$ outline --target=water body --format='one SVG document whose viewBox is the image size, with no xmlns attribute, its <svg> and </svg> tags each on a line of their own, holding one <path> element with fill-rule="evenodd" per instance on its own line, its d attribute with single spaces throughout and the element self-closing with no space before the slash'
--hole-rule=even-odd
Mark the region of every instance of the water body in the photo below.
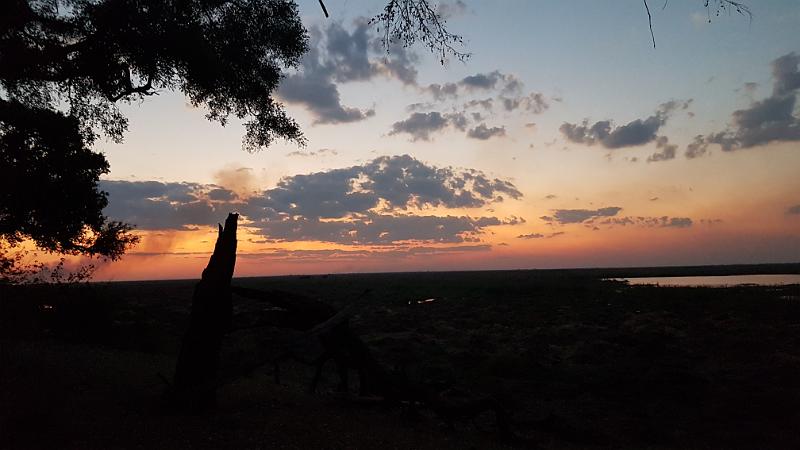
<svg viewBox="0 0 800 450">
<path fill-rule="evenodd" d="M 645 277 L 623 278 L 632 285 L 650 285 L 654 284 L 664 286 L 704 286 L 708 287 L 725 286 L 733 286 L 745 284 L 751 284 L 767 286 L 772 285 L 777 285 L 800 284 L 800 274 L 773 274 L 769 275 L 741 275 L 719 276 L 691 276 L 669 277 Z"/>
</svg>

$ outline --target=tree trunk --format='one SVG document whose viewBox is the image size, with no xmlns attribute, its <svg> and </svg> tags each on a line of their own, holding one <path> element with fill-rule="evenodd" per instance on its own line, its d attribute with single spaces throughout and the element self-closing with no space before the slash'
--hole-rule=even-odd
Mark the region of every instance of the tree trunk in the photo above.
<svg viewBox="0 0 800 450">
<path fill-rule="evenodd" d="M 219 232 L 214 251 L 195 288 L 193 295 L 189 327 L 183 340 L 176 367 L 172 396 L 177 406 L 190 411 L 198 411 L 215 405 L 221 345 L 224 337 L 231 329 L 232 313 L 232 304 L 230 286 L 235 264 L 237 243 L 236 236 L 238 214 L 229 214 L 225 222 L 225 226 L 219 225 Z"/>
</svg>

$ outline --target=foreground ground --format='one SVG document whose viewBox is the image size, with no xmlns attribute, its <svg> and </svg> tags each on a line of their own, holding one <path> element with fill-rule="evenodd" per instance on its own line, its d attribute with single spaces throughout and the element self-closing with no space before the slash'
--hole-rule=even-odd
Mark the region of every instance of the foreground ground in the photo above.
<svg viewBox="0 0 800 450">
<path fill-rule="evenodd" d="M 180 337 L 186 325 L 193 281 L 114 283 L 67 289 L 34 287 L 2 291 L 0 315 L 0 448 L 497 448 L 537 446 L 543 448 L 800 448 L 800 287 L 668 288 L 632 286 L 598 279 L 598 273 L 559 271 L 504 271 L 500 272 L 345 275 L 237 279 L 235 285 L 291 291 L 322 299 L 340 308 L 357 302 L 353 325 L 384 365 L 413 380 L 496 397 L 510 412 L 517 442 L 507 443 L 497 438 L 491 413 L 449 427 L 427 411 L 414 418 L 393 407 L 358 402 L 332 393 L 335 380 L 333 366 L 326 373 L 326 383 L 315 396 L 305 392 L 313 370 L 297 362 L 283 367 L 282 385 L 275 384 L 270 366 L 221 390 L 218 410 L 193 416 L 171 413 L 160 400 L 165 387 L 158 374 L 171 378 Z M 264 356 L 285 333 L 272 329 L 248 329 L 231 334 L 224 361 L 231 366 Z M 263 305 L 236 298 L 237 322 L 244 329 L 262 309 Z M 308 346 L 300 351 L 311 355 L 319 349 Z"/>
</svg>

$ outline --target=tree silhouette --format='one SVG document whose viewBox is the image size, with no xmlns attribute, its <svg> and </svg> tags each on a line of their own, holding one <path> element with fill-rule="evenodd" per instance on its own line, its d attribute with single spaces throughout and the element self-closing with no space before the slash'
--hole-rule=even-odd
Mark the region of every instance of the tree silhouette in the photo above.
<svg viewBox="0 0 800 450">
<path fill-rule="evenodd" d="M 110 171 L 105 156 L 90 149 L 93 142 L 102 135 L 116 142 L 121 142 L 128 123 L 117 107 L 118 102 L 132 102 L 167 90 L 183 92 L 193 105 L 207 108 L 207 117 L 224 125 L 231 115 L 245 120 L 244 148 L 252 151 L 269 145 L 278 137 L 302 144 L 305 140 L 297 124 L 271 96 L 285 68 L 296 66 L 307 48 L 307 34 L 300 21 L 296 4 L 290 0 L 11 0 L 3 5 L 0 21 L 0 162 L 0 240 L 12 245 L 29 238 L 48 251 L 117 257 L 135 240 L 126 225 L 110 221 L 101 214 L 107 202 L 106 194 L 98 189 L 99 176 Z"/>
<path fill-rule="evenodd" d="M 107 202 L 105 194 L 99 191 L 97 185 L 98 177 L 108 171 L 108 164 L 103 155 L 91 151 L 79 131 L 79 121 L 58 111 L 27 106 L 20 103 L 0 100 L 0 235 L 12 246 L 25 238 L 31 238 L 41 249 L 68 254 L 104 255 L 113 259 L 122 254 L 125 248 L 136 241 L 136 237 L 129 233 L 129 226 L 106 219 L 101 213 Z M 14 265 L 3 252 L 0 256 L 3 261 L 1 275 L 12 270 Z"/>
</svg>

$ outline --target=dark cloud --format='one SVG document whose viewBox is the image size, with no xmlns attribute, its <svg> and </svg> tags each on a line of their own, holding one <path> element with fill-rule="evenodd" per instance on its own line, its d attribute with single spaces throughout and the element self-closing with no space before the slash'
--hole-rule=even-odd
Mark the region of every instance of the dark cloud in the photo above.
<svg viewBox="0 0 800 450">
<path fill-rule="evenodd" d="M 352 215 L 345 220 L 327 221 L 304 217 L 262 221 L 254 224 L 261 234 L 279 241 L 319 241 L 350 245 L 373 245 L 392 244 L 404 242 L 435 243 L 449 243 L 478 242 L 486 227 L 505 224 L 500 219 L 492 217 L 442 216 L 422 216 L 406 214 L 381 214 L 370 213 Z"/>
<path fill-rule="evenodd" d="M 449 98 L 453 98 L 457 97 L 459 88 L 457 84 L 453 83 L 446 83 L 442 85 L 437 83 L 434 83 L 423 89 L 428 92 L 435 99 L 440 101 Z"/>
<path fill-rule="evenodd" d="M 410 135 L 412 141 L 422 140 L 426 141 L 430 140 L 432 134 L 443 131 L 450 126 L 462 132 L 466 131 L 469 121 L 468 117 L 464 112 L 446 113 L 445 114 L 435 111 L 430 112 L 413 112 L 407 119 L 396 122 L 392 125 L 389 135 L 406 134 Z"/>
<path fill-rule="evenodd" d="M 434 83 L 422 89 L 438 100 L 442 100 L 450 98 L 457 98 L 464 91 L 470 92 L 487 91 L 497 91 L 508 94 L 514 94 L 519 92 L 523 88 L 523 83 L 516 76 L 509 74 L 505 74 L 497 70 L 487 73 L 479 73 L 465 77 L 457 82 L 450 82 L 442 84 Z"/>
<path fill-rule="evenodd" d="M 443 130 L 448 126 L 449 120 L 439 112 L 427 112 L 429 113 L 413 112 L 407 119 L 393 123 L 389 136 L 403 133 L 411 135 L 412 141 L 423 140 L 430 140 L 431 133 Z"/>
<path fill-rule="evenodd" d="M 558 209 L 554 211 L 552 216 L 542 216 L 541 219 L 547 222 L 563 224 L 580 223 L 590 221 L 602 217 L 608 217 L 617 215 L 623 208 L 617 207 L 606 207 L 595 210 L 581 209 Z"/>
<path fill-rule="evenodd" d="M 666 216 L 656 217 L 645 217 L 639 216 L 637 217 L 619 217 L 604 219 L 598 223 L 602 225 L 637 226 L 652 228 L 658 227 L 663 228 L 671 227 L 674 228 L 687 228 L 693 226 L 693 219 L 686 217 L 670 217 Z"/>
<path fill-rule="evenodd" d="M 284 178 L 273 188 L 244 199 L 218 186 L 182 183 L 103 181 L 101 187 L 109 193 L 109 205 L 104 212 L 111 218 L 136 224 L 139 229 L 186 230 L 195 225 L 212 225 L 229 211 L 238 211 L 245 216 L 247 226 L 264 236 L 265 243 L 304 240 L 331 242 L 340 244 L 385 245 L 407 242 L 422 243 L 453 243 L 478 242 L 487 227 L 523 224 L 525 219 L 514 217 L 508 218 L 421 214 L 424 210 L 477 208 L 509 198 L 519 199 L 522 195 L 511 182 L 488 177 L 480 171 L 439 168 L 425 164 L 407 155 L 390 157 L 381 157 L 362 165 Z"/>
<path fill-rule="evenodd" d="M 690 227 L 694 224 L 691 218 L 681 217 L 671 217 L 668 221 L 663 224 L 664 227 L 672 227 L 683 228 Z"/>
<path fill-rule="evenodd" d="M 476 170 L 457 171 L 450 168 L 436 168 L 405 155 L 393 157 L 381 157 L 363 165 L 285 178 L 275 187 L 249 202 L 257 207 L 247 215 L 261 234 L 276 240 L 311 240 L 349 244 L 387 244 L 405 241 L 450 243 L 475 242 L 486 227 L 520 223 L 519 219 L 501 220 L 493 217 L 439 216 L 416 215 L 405 212 L 412 209 L 423 210 L 431 208 L 477 208 L 507 197 L 520 198 L 522 194 L 510 182 L 490 178 Z"/>
<path fill-rule="evenodd" d="M 533 233 L 529 234 L 519 235 L 516 237 L 519 239 L 536 239 L 545 238 L 545 235 L 540 233 Z"/>
<path fill-rule="evenodd" d="M 787 209 L 786 214 L 791 215 L 800 215 L 800 204 L 798 204 L 793 206 L 792 206 Z"/>
<path fill-rule="evenodd" d="M 342 104 L 337 84 L 358 81 L 366 81 L 378 76 L 384 76 L 398 80 L 406 85 L 416 85 L 417 72 L 415 66 L 418 57 L 401 46 L 393 45 L 389 53 L 378 56 L 382 51 L 379 40 L 371 35 L 371 29 L 366 20 L 358 20 L 350 32 L 340 24 L 335 22 L 323 28 L 313 27 L 309 30 L 312 46 L 301 61 L 301 70 L 287 75 L 279 85 L 278 94 L 285 102 L 304 105 L 314 116 L 314 124 L 333 124 L 360 121 L 374 115 L 374 110 L 349 107 Z"/>
<path fill-rule="evenodd" d="M 516 237 L 519 239 L 524 239 L 528 240 L 535 239 L 547 239 L 559 236 L 565 234 L 564 232 L 556 232 L 552 233 L 546 234 L 539 233 L 535 233 L 519 235 Z"/>
<path fill-rule="evenodd" d="M 354 122 L 363 120 L 374 115 L 374 109 L 364 110 L 343 106 L 341 100 L 337 85 L 331 80 L 332 72 L 308 62 L 316 52 L 310 50 L 303 62 L 304 72 L 287 75 L 282 81 L 279 87 L 278 94 L 287 103 L 303 104 L 315 116 L 314 124 L 332 124 Z"/>
<path fill-rule="evenodd" d="M 439 168 L 427 165 L 407 155 L 390 157 L 380 157 L 364 165 L 284 178 L 272 189 L 265 191 L 261 197 L 260 204 L 267 212 L 266 217 L 275 217 L 279 215 L 300 215 L 313 218 L 342 218 L 354 213 L 365 213 L 382 204 L 388 209 L 403 210 L 414 208 L 440 207 L 449 208 L 475 208 L 496 201 L 498 196 L 506 196 L 517 199 L 523 195 L 509 182 L 498 179 L 491 179 L 479 171 L 469 170 L 460 172 L 450 168 Z"/>
<path fill-rule="evenodd" d="M 465 77 L 460 81 L 460 85 L 470 89 L 477 89 L 488 90 L 495 89 L 498 83 L 506 80 L 509 75 L 505 75 L 498 71 L 494 71 L 492 72 L 483 74 L 481 73 Z"/>
<path fill-rule="evenodd" d="M 792 52 L 778 58 L 772 62 L 773 92 L 771 96 L 751 104 L 748 108 L 737 110 L 732 113 L 730 125 L 726 130 L 706 135 L 698 135 L 687 147 L 685 154 L 687 158 L 694 158 L 706 154 L 710 145 L 717 144 L 724 152 L 750 148 L 775 142 L 789 142 L 800 141 L 800 119 L 794 115 L 797 99 L 797 91 L 800 87 L 800 72 L 798 68 L 800 56 Z"/>
<path fill-rule="evenodd" d="M 210 190 L 207 194 L 209 200 L 218 201 L 229 201 L 237 199 L 238 197 L 236 193 L 230 190 L 222 188 L 217 188 Z"/>
<path fill-rule="evenodd" d="M 185 230 L 192 229 L 194 225 L 210 225 L 215 223 L 226 208 L 218 209 L 221 204 L 213 200 L 232 200 L 236 196 L 230 191 L 210 186 L 205 186 L 194 183 L 165 183 L 154 181 L 125 181 L 101 180 L 100 189 L 108 193 L 109 203 L 103 212 L 112 220 L 119 220 L 133 224 L 139 229 L 148 230 L 165 229 Z"/>
<path fill-rule="evenodd" d="M 690 159 L 702 156 L 707 153 L 708 149 L 708 145 L 704 136 L 702 135 L 696 135 L 692 142 L 688 144 L 685 152 L 685 156 Z"/>
<path fill-rule="evenodd" d="M 791 94 L 798 89 L 800 89 L 800 71 L 798 71 L 798 65 L 800 65 L 800 55 L 792 52 L 778 58 L 772 62 L 772 73 L 774 81 L 773 92 L 776 96 Z"/>
<path fill-rule="evenodd" d="M 654 141 L 658 138 L 657 134 L 661 127 L 665 125 L 671 113 L 677 109 L 687 109 L 691 100 L 683 102 L 671 101 L 660 105 L 654 114 L 644 119 L 637 119 L 615 128 L 611 120 L 598 121 L 590 125 L 588 120 L 584 120 L 581 124 L 563 123 L 559 129 L 568 141 L 591 146 L 597 144 L 609 149 L 615 149 L 643 145 Z"/>
<path fill-rule="evenodd" d="M 461 131 L 466 131 L 468 124 L 468 119 L 464 113 L 452 113 L 445 116 L 450 122 L 453 127 Z"/>
<path fill-rule="evenodd" d="M 677 145 L 669 144 L 667 136 L 659 136 L 656 140 L 656 146 L 659 151 L 651 155 L 647 158 L 647 162 L 654 162 L 665 161 L 670 160 L 675 158 L 677 149 Z"/>
<path fill-rule="evenodd" d="M 543 94 L 534 92 L 533 92 L 526 96 L 512 98 L 503 96 L 499 97 L 505 110 L 512 111 L 521 108 L 526 111 L 535 114 L 539 114 L 547 110 L 550 106 Z"/>
<path fill-rule="evenodd" d="M 399 43 L 393 43 L 389 48 L 387 53 L 380 39 L 373 39 L 373 49 L 377 52 L 384 52 L 379 60 L 378 71 L 382 74 L 390 78 L 395 78 L 405 85 L 412 86 L 417 86 L 417 78 L 418 74 L 416 67 L 419 61 L 418 56 L 407 47 Z"/>
<path fill-rule="evenodd" d="M 464 109 L 468 109 L 476 107 L 480 107 L 487 111 L 491 111 L 493 108 L 494 100 L 491 98 L 484 98 L 486 99 L 471 100 L 463 104 Z"/>
<path fill-rule="evenodd" d="M 501 137 L 505 136 L 506 132 L 505 127 L 487 127 L 485 123 L 482 123 L 475 127 L 471 129 L 467 132 L 467 137 L 480 140 L 487 140 L 493 137 Z"/>
</svg>

